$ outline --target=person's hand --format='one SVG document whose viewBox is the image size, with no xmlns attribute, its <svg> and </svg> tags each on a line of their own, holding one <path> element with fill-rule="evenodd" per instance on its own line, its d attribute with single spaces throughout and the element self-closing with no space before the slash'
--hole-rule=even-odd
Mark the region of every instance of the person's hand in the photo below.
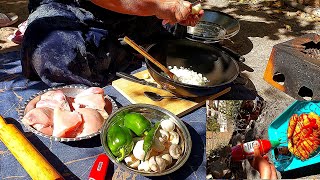
<svg viewBox="0 0 320 180">
<path fill-rule="evenodd" d="M 198 13 L 192 14 L 192 5 L 190 2 L 182 0 L 164 0 L 160 1 L 160 0 L 158 2 L 156 14 L 155 14 L 158 18 L 163 20 L 163 24 L 168 24 L 166 23 L 173 24 L 178 23 L 185 26 L 195 26 L 200 19 L 204 13 L 205 12 L 201 9 Z"/>
<path fill-rule="evenodd" d="M 268 158 L 269 157 L 265 155 L 263 158 L 260 153 L 259 146 L 255 146 L 254 149 L 254 158 L 251 160 L 249 160 L 250 163 L 253 168 L 257 170 L 260 174 L 260 178 L 263 179 L 277 179 L 276 169 L 275 168 L 273 164 L 269 163 Z"/>
</svg>

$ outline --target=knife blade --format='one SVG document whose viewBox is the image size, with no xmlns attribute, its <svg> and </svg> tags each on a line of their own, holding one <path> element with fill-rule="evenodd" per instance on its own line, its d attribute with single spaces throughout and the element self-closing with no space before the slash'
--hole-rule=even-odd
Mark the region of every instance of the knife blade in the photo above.
<svg viewBox="0 0 320 180">
<path fill-rule="evenodd" d="M 143 79 L 138 78 L 132 75 L 122 72 L 116 72 L 116 76 L 123 78 L 130 81 L 144 85 L 145 85 L 157 88 L 161 88 L 160 85 L 159 85 L 155 83 L 149 82 Z"/>
</svg>

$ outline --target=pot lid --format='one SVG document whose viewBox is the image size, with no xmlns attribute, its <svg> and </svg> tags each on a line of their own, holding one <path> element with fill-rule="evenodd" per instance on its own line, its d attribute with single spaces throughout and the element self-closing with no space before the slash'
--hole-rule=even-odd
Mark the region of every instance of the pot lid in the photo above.
<svg viewBox="0 0 320 180">
<path fill-rule="evenodd" d="M 226 29 L 220 25 L 215 23 L 203 21 L 200 21 L 197 25 L 193 27 L 189 26 L 187 28 L 187 36 L 186 38 L 190 40 L 205 42 L 216 42 L 225 39 L 226 33 Z"/>
</svg>

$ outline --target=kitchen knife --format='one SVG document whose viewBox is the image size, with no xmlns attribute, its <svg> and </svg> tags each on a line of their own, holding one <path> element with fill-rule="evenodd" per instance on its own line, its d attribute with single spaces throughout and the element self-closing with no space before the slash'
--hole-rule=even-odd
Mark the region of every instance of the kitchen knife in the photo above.
<svg viewBox="0 0 320 180">
<path fill-rule="evenodd" d="M 161 86 L 155 83 L 149 82 L 143 79 L 140 79 L 132 75 L 122 72 L 117 72 L 116 74 L 117 76 L 133 82 L 138 83 L 140 84 L 149 86 L 157 88 L 161 88 Z"/>
</svg>

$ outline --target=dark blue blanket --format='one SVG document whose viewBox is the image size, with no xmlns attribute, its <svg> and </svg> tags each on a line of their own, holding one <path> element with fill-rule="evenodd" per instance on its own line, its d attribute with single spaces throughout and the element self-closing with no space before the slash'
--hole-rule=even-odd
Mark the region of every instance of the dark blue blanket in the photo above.
<svg viewBox="0 0 320 180">
<path fill-rule="evenodd" d="M 122 45 L 118 39 L 127 36 L 134 40 L 140 45 L 146 45 L 161 39 L 178 37 L 184 34 L 177 31 L 184 32 L 177 26 L 169 26 L 163 27 L 160 20 L 155 17 L 139 17 L 115 13 L 96 6 L 89 1 L 55 1 L 49 0 L 39 1 L 32 0 L 29 6 L 31 13 L 28 19 L 28 25 L 22 47 L 22 66 L 24 75 L 31 79 L 40 79 L 49 86 L 56 86 L 66 84 L 85 84 L 91 86 L 103 86 L 109 83 L 115 76 L 115 72 L 125 70 L 130 64 L 133 57 L 132 53 L 134 50 L 130 47 Z"/>
</svg>

